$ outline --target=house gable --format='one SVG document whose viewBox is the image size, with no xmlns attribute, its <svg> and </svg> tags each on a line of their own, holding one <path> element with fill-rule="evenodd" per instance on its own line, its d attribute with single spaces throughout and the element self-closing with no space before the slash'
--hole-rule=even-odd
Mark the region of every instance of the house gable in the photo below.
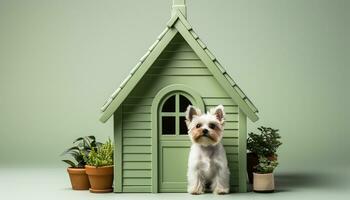
<svg viewBox="0 0 350 200">
<path fill-rule="evenodd" d="M 230 181 L 230 185 L 231 191 L 239 191 L 245 184 L 240 184 L 245 178 L 240 179 L 238 175 L 246 172 L 239 165 L 246 163 L 238 161 L 238 153 L 247 151 L 240 148 L 245 146 L 241 140 L 247 133 L 240 133 L 244 126 L 239 123 L 244 122 L 246 117 L 240 110 L 237 104 L 232 99 L 223 89 L 208 68 L 185 40 L 180 33 L 177 33 L 143 76 L 139 82 L 132 90 L 119 107 L 114 115 L 115 124 L 114 133 L 115 140 L 120 149 L 116 151 L 116 158 L 122 159 L 115 163 L 117 169 L 122 176 L 115 176 L 115 180 L 119 180 L 120 188 L 115 192 L 159 192 L 159 181 L 163 178 L 157 175 L 160 169 L 160 161 L 156 159 L 163 155 L 157 151 L 159 147 L 158 141 L 160 133 L 157 128 L 160 123 L 161 114 L 157 112 L 158 108 L 157 105 L 161 106 L 165 96 L 171 95 L 175 93 L 182 93 L 192 97 L 198 96 L 193 103 L 198 107 L 206 111 L 220 103 L 224 105 L 226 114 L 225 117 L 225 130 L 224 137 L 222 141 L 225 149 L 229 168 L 231 172 Z M 189 148 L 191 141 L 185 136 L 181 141 L 181 145 Z M 186 192 L 186 188 L 171 188 L 181 192 Z M 187 161 L 187 158 L 182 155 L 180 160 Z M 185 176 L 175 178 L 184 180 Z M 181 168 L 185 173 L 186 167 Z"/>
<path fill-rule="evenodd" d="M 166 28 L 158 37 L 155 43 L 151 45 L 151 46 L 145 55 L 141 58 L 139 63 L 133 68 L 129 76 L 122 82 L 120 86 L 109 98 L 101 109 L 103 113 L 100 119 L 103 123 L 107 121 L 130 93 L 150 68 L 156 59 L 160 56 L 163 51 L 170 43 L 177 33 L 180 33 L 185 40 L 204 64 L 206 65 L 210 72 L 221 86 L 233 100 L 237 103 L 239 107 L 253 122 L 258 120 L 257 114 L 258 110 L 240 88 L 233 80 L 226 71 L 220 64 L 215 57 L 209 50 L 206 45 L 202 42 L 189 23 L 183 15 L 180 10 L 176 10 L 167 24 Z"/>
</svg>

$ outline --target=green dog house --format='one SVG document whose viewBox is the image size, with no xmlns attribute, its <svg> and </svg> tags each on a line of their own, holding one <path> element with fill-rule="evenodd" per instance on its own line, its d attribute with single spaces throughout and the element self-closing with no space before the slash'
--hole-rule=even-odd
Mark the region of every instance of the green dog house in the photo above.
<svg viewBox="0 0 350 200">
<path fill-rule="evenodd" d="M 216 58 L 198 36 L 186 18 L 186 9 L 185 0 L 173 0 L 171 17 L 164 30 L 132 70 L 128 76 L 113 93 L 101 109 L 102 113 L 100 120 L 105 123 L 112 115 L 114 120 L 115 161 L 114 176 L 114 192 L 147 192 L 151 193 L 166 192 L 187 192 L 187 180 L 186 176 L 189 148 L 191 144 L 185 123 L 185 110 L 190 103 L 205 111 L 219 104 L 224 105 L 226 114 L 225 122 L 225 129 L 223 143 L 226 150 L 231 176 L 231 192 L 247 192 L 246 157 L 247 117 L 254 122 L 258 120 L 257 109 L 220 64 Z"/>
</svg>

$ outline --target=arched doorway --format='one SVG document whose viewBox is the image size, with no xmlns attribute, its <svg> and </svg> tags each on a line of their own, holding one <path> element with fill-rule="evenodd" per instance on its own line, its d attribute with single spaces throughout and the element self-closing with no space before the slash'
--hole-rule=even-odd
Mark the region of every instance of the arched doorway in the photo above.
<svg viewBox="0 0 350 200">
<path fill-rule="evenodd" d="M 157 191 L 153 192 L 186 192 L 187 184 L 187 179 L 186 175 L 189 150 L 191 143 L 187 133 L 187 128 L 185 122 L 185 112 L 189 104 L 190 105 L 194 105 L 203 110 L 204 106 L 202 99 L 196 92 L 184 85 L 172 85 L 161 90 L 157 95 L 158 99 L 157 103 L 151 104 L 158 107 L 151 112 L 155 111 L 157 112 L 151 114 L 157 117 L 151 118 L 156 120 L 156 124 L 152 128 L 152 137 L 157 137 L 157 148 L 154 147 L 155 143 L 152 142 L 153 147 L 152 147 L 157 155 L 157 160 L 152 160 L 152 166 L 154 166 L 154 161 L 157 161 Z M 153 179 L 153 184 L 156 182 Z"/>
</svg>

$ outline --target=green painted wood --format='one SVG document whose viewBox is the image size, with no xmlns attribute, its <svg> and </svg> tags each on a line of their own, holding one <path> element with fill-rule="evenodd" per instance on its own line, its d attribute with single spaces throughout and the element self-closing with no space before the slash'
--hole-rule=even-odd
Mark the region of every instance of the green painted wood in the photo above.
<svg viewBox="0 0 350 200">
<path fill-rule="evenodd" d="M 238 186 L 239 188 L 239 181 L 238 177 L 233 177 L 231 178 L 230 176 L 230 186 Z"/>
<path fill-rule="evenodd" d="M 239 118 L 238 119 L 238 114 L 234 114 L 230 113 L 228 114 L 226 114 L 225 117 L 225 122 L 238 122 Z"/>
<path fill-rule="evenodd" d="M 167 31 L 160 41 L 157 46 L 155 46 L 151 53 L 149 55 L 143 62 L 139 68 L 130 79 L 123 89 L 120 92 L 103 113 L 99 120 L 102 122 L 106 122 L 129 94 L 136 85 L 141 79 L 157 58 L 171 40 L 176 34 L 177 30 L 172 28 Z"/>
<path fill-rule="evenodd" d="M 226 154 L 234 154 L 238 153 L 239 149 L 238 151 L 238 146 L 224 146 L 224 147 Z"/>
<path fill-rule="evenodd" d="M 139 145 L 135 146 L 123 146 L 123 153 L 151 153 L 151 147 L 150 145 L 146 146 L 142 146 Z"/>
<path fill-rule="evenodd" d="M 144 158 L 139 156 L 144 152 L 149 153 L 149 150 L 154 147 L 152 146 L 154 138 L 150 138 L 151 131 L 146 124 L 150 122 L 148 118 L 153 111 L 147 111 L 150 104 L 150 99 L 153 99 L 158 89 L 151 89 L 157 87 L 149 86 L 151 88 L 146 91 L 141 87 L 139 91 L 137 86 L 131 94 L 134 95 L 128 97 L 123 104 L 123 108 L 129 111 L 123 114 L 123 124 L 125 129 L 123 142 L 125 143 L 123 156 L 127 167 L 133 168 L 138 167 L 129 163 L 133 162 L 150 161 L 149 158 L 154 161 L 155 154 L 147 154 Z M 215 93 L 211 92 L 207 96 L 202 98 L 208 102 L 207 109 L 209 109 L 219 104 L 224 104 L 227 115 L 225 135 L 223 142 L 225 146 L 230 167 L 233 176 L 238 174 L 238 165 L 237 161 L 238 145 L 238 107 L 226 93 L 217 96 Z M 162 192 L 171 191 L 184 192 L 185 190 L 186 182 L 184 174 L 181 176 L 185 181 L 179 184 L 169 181 L 165 181 L 162 187 L 155 186 L 151 188 L 156 188 L 156 192 Z M 186 146 L 184 150 L 190 146 L 190 142 L 187 135 L 180 138 L 172 138 L 164 142 L 165 146 L 169 143 L 175 143 L 176 151 L 181 145 L 177 142 L 185 142 Z M 164 82 L 155 84 L 160 88 L 168 85 L 173 77 L 169 79 L 164 79 Z M 214 91 L 222 91 L 215 81 L 215 80 L 207 84 L 215 87 Z M 140 178 L 136 171 L 134 175 L 131 175 L 135 169 L 131 169 L 128 175 L 134 178 Z M 201 92 L 211 86 L 201 87 L 195 90 Z M 187 156 L 182 156 L 183 163 L 185 167 L 187 163 Z M 146 74 L 151 73 L 154 68 L 159 71 L 159 67 L 156 66 L 151 68 Z M 143 82 L 148 78 L 143 78 L 140 82 L 141 85 L 150 85 Z M 178 83 L 183 77 L 174 78 L 174 82 Z M 196 73 L 188 79 L 192 83 Z M 186 173 L 187 168 L 183 167 L 185 169 L 179 170 L 183 173 Z M 136 105 L 143 98 L 147 100 L 142 100 L 141 106 Z M 138 166 L 139 170 L 148 170 L 150 169 L 144 168 Z M 150 96 L 145 98 L 144 94 L 149 92 Z M 158 77 L 157 80 L 153 79 L 152 82 L 163 79 Z M 166 148 L 166 150 L 171 152 L 172 148 Z M 178 67 L 172 66 L 177 69 L 182 67 Z M 152 139 L 151 143 L 147 142 Z M 183 65 L 187 63 L 179 63 Z M 167 65 L 163 67 L 167 69 Z M 126 148 L 130 146 L 134 148 Z M 197 67 L 201 69 L 204 67 Z M 202 96 L 199 93 L 198 96 Z M 188 155 L 185 152 L 184 155 Z M 142 145 L 141 147 L 137 145 Z"/>
<path fill-rule="evenodd" d="M 180 19 L 176 21 L 179 22 L 177 21 L 181 21 L 181 22 L 188 31 L 192 30 L 192 28 L 190 24 L 186 19 L 186 18 L 181 12 L 177 12 L 177 14 L 179 18 Z M 176 26 L 176 22 L 174 25 Z"/>
<path fill-rule="evenodd" d="M 179 192 L 182 191 L 182 192 L 186 191 L 187 180 L 186 176 L 187 160 L 191 143 L 188 139 L 185 141 L 173 140 L 168 140 L 167 141 L 168 137 L 174 138 L 170 136 L 162 136 L 160 140 L 159 161 L 159 185 L 160 183 L 159 190 L 161 192 L 168 192 L 175 189 Z M 176 159 L 172 158 L 176 157 Z"/>
<path fill-rule="evenodd" d="M 177 15 L 173 15 L 167 23 L 168 28 L 171 28 L 178 18 L 178 16 Z"/>
<path fill-rule="evenodd" d="M 151 105 L 153 100 L 153 96 L 152 98 L 139 97 L 141 98 L 133 98 L 129 96 L 129 97 L 126 98 L 123 104 L 126 105 L 131 105 L 136 106 L 134 105 L 138 106 Z"/>
<path fill-rule="evenodd" d="M 239 175 L 238 171 L 239 167 L 238 162 L 233 161 L 233 162 L 228 163 L 228 165 L 232 175 L 235 176 Z"/>
<path fill-rule="evenodd" d="M 193 52 L 192 48 L 186 43 L 180 43 L 176 44 L 170 43 L 166 48 L 164 51 L 165 52 Z"/>
<path fill-rule="evenodd" d="M 151 161 L 151 154 L 150 154 L 144 153 L 146 154 L 123 154 L 123 161 Z"/>
<path fill-rule="evenodd" d="M 238 131 L 239 130 L 224 130 L 224 137 L 230 137 L 237 138 L 239 136 Z"/>
<path fill-rule="evenodd" d="M 180 44 L 184 44 L 188 45 L 181 35 L 177 34 L 173 37 L 173 38 L 172 40 L 165 49 L 166 52 L 166 50 L 169 45 Z"/>
<path fill-rule="evenodd" d="M 223 138 L 222 143 L 224 146 L 237 146 L 239 142 L 238 143 L 238 138 Z"/>
<path fill-rule="evenodd" d="M 156 194 L 159 190 L 159 185 L 158 183 L 159 179 L 158 172 L 162 173 L 160 172 L 162 168 L 159 169 L 159 163 L 162 163 L 158 161 L 159 155 L 158 149 L 159 151 L 158 142 L 159 135 L 158 128 L 159 128 L 158 119 L 159 118 L 158 113 L 163 100 L 166 96 L 175 91 L 181 91 L 191 96 L 193 100 L 200 109 L 204 109 L 204 104 L 199 94 L 191 88 L 185 85 L 179 84 L 173 84 L 175 85 L 170 85 L 163 88 L 157 92 L 157 93 L 152 104 L 152 192 Z M 167 141 L 163 141 L 161 145 L 166 145 Z M 170 142 L 176 142 L 178 143 L 182 141 L 169 141 Z M 187 146 L 189 146 L 188 141 L 187 142 Z"/>
<path fill-rule="evenodd" d="M 226 121 L 225 124 L 225 130 L 238 130 L 239 126 L 238 127 L 238 122 L 232 122 Z"/>
<path fill-rule="evenodd" d="M 147 169 L 152 169 L 151 166 L 151 162 L 139 161 L 141 162 L 129 162 L 125 161 L 124 163 L 123 161 L 123 169 L 127 170 L 134 169 L 144 170 Z"/>
<path fill-rule="evenodd" d="M 116 149 L 115 154 L 116 167 L 115 172 L 116 179 L 115 192 L 184 192 L 187 181 L 184 173 L 187 169 L 187 159 L 190 143 L 188 136 L 168 137 L 158 136 L 158 109 L 163 97 L 177 88 L 185 88 L 190 95 L 194 95 L 196 100 L 200 103 L 199 107 L 204 111 L 220 104 L 225 105 L 226 117 L 225 131 L 223 142 L 227 155 L 229 167 L 231 172 L 231 190 L 246 191 L 245 163 L 246 157 L 246 120 L 247 116 L 253 121 L 258 120 L 254 108 L 248 100 L 240 96 L 240 90 L 233 89 L 234 82 L 225 78 L 225 70 L 221 67 L 217 67 L 217 62 L 215 57 L 198 38 L 197 34 L 193 31 L 191 26 L 181 13 L 176 13 L 178 19 L 169 22 L 174 28 L 167 29 L 160 35 L 158 40 L 142 58 L 142 62 L 138 70 L 134 70 L 128 81 L 124 81 L 123 88 L 105 111 L 100 119 L 103 123 L 110 117 L 117 108 L 124 109 L 115 114 L 114 132 Z M 168 85 L 177 85 L 170 90 Z M 158 181 L 162 181 L 160 188 Z M 194 84 L 203 82 L 207 84 Z M 167 87 L 169 90 L 164 92 Z"/>
<path fill-rule="evenodd" d="M 145 114 L 150 113 L 151 109 L 151 106 L 149 105 L 136 105 L 138 106 L 128 104 L 127 105 L 123 105 L 123 113 L 134 113 Z"/>
<path fill-rule="evenodd" d="M 205 66 L 203 62 L 200 60 L 157 60 L 154 64 L 155 67 L 170 67 L 168 68 L 175 67 L 185 67 L 183 68 L 190 67 L 203 67 Z"/>
<path fill-rule="evenodd" d="M 219 97 L 226 97 L 228 96 L 226 92 L 222 90 L 220 86 L 217 82 L 213 76 L 149 76 L 147 73 L 143 78 L 138 87 L 135 87 L 131 94 L 130 93 L 131 97 L 147 97 L 145 98 L 153 97 L 163 88 L 169 85 L 177 84 L 181 83 L 181 84 L 190 86 L 194 90 L 199 92 L 201 96 L 214 97 L 214 96 Z M 193 84 L 196 83 L 202 83 L 204 82 L 207 84 Z M 147 86 L 147 90 L 145 90 L 144 86 Z"/>
<path fill-rule="evenodd" d="M 246 172 L 247 166 L 246 162 L 247 160 L 246 156 L 247 154 L 246 144 L 247 134 L 247 118 L 244 112 L 240 110 L 239 113 L 239 160 L 239 191 L 242 192 L 247 192 L 247 176 Z"/>
<path fill-rule="evenodd" d="M 147 145 L 151 145 L 151 138 L 123 138 L 123 145 L 126 146 L 131 146 L 129 145 L 133 146 L 133 145 L 135 146 L 140 145 L 144 146 Z"/>
<path fill-rule="evenodd" d="M 181 60 L 199 60 L 199 58 L 196 54 L 195 52 L 191 51 L 185 51 L 187 52 L 179 51 L 174 51 L 177 53 L 171 52 L 165 51 L 167 52 L 163 52 L 159 57 L 159 59 L 164 59 Z"/>
<path fill-rule="evenodd" d="M 123 130 L 123 134 L 124 138 L 142 138 L 151 137 L 151 130 Z"/>
<path fill-rule="evenodd" d="M 196 105 L 195 101 L 192 97 L 187 94 L 184 94 L 180 92 L 176 92 L 174 93 L 170 93 L 169 96 L 175 95 L 175 108 L 176 126 L 175 135 L 163 135 L 159 132 L 159 168 L 159 192 L 168 192 L 170 188 L 172 190 L 177 189 L 179 192 L 181 188 L 184 193 L 187 187 L 187 181 L 186 172 L 188 160 L 188 156 L 191 143 L 188 137 L 185 137 L 179 133 L 179 109 L 180 105 L 179 100 L 179 95 L 182 94 L 191 101 L 193 105 Z M 161 113 L 161 115 L 167 115 L 170 113 Z M 160 104 L 161 109 L 163 104 Z M 161 125 L 159 130 L 162 130 Z M 186 141 L 181 139 L 186 138 Z M 173 159 L 175 156 L 177 159 Z"/>
<path fill-rule="evenodd" d="M 222 87 L 232 98 L 246 114 L 250 119 L 254 122 L 258 120 L 258 116 L 256 114 L 239 95 L 236 90 L 233 89 L 231 85 L 224 76 L 221 72 L 216 66 L 212 59 L 203 49 L 199 44 L 193 37 L 189 31 L 188 24 L 187 20 L 183 19 L 182 18 L 179 13 L 179 19 L 181 20 L 177 20 L 174 26 L 201 59 L 206 65 L 213 75 L 221 85 Z"/>
<path fill-rule="evenodd" d="M 220 104 L 225 105 L 223 106 L 230 105 L 238 105 L 229 97 L 221 98 L 213 97 L 211 98 L 207 97 L 203 97 L 203 100 L 207 106 L 216 106 L 220 101 Z"/>
<path fill-rule="evenodd" d="M 151 178 L 151 170 L 123 170 L 123 177 L 126 178 Z"/>
<path fill-rule="evenodd" d="M 258 119 L 257 115 L 255 113 L 256 110 L 251 110 L 252 107 L 243 98 L 239 95 L 237 90 L 233 89 L 231 83 L 226 79 L 224 74 L 222 74 L 222 70 L 217 67 L 215 63 L 217 63 L 216 59 L 214 56 L 198 38 L 198 36 L 193 32 L 191 27 L 187 20 L 184 17 L 180 11 L 176 13 L 180 20 L 176 20 L 175 26 L 176 30 L 180 32 L 187 42 L 206 65 L 226 92 L 238 103 L 243 111 L 254 121 Z M 159 55 L 160 51 L 155 51 L 159 45 L 163 42 L 162 51 L 171 40 L 165 42 L 163 38 L 169 34 L 173 28 L 169 29 L 168 28 L 157 38 L 162 40 L 159 43 L 157 40 L 157 45 L 152 45 L 152 51 L 147 52 L 147 54 L 141 58 L 141 62 L 149 60 L 151 61 L 144 68 L 148 69 L 150 66 Z M 130 80 L 128 80 L 128 84 L 130 89 L 127 90 L 123 89 L 118 93 L 117 97 L 122 96 L 122 99 L 125 99 L 127 95 L 123 95 L 123 91 L 130 92 L 132 88 L 136 86 L 136 83 L 141 79 L 142 75 L 141 73 L 138 78 L 134 78 L 136 81 L 132 82 L 133 77 L 135 77 L 135 73 L 134 76 L 130 76 Z M 114 110 L 118 107 L 123 100 L 120 100 L 119 103 L 115 103 L 117 98 L 113 100 L 104 113 L 108 115 L 112 115 L 112 111 L 108 110 L 108 108 L 113 107 L 110 105 L 114 105 Z M 141 71 L 144 73 L 148 70 L 136 70 L 136 74 Z M 173 38 L 175 34 L 168 38 Z M 142 63 L 140 68 L 142 68 L 143 63 Z M 179 54 L 172 54 L 175 55 L 181 55 Z M 126 84 L 126 81 L 122 82 Z M 189 52 L 182 52 L 185 53 Z M 236 85 L 233 86 L 237 87 Z"/>
<path fill-rule="evenodd" d="M 150 130 L 151 128 L 151 123 L 149 122 L 125 122 L 124 120 L 123 125 L 123 130 Z"/>
<path fill-rule="evenodd" d="M 155 156 L 152 149 L 157 149 L 158 139 L 163 137 L 150 137 L 154 126 L 158 124 L 149 123 L 159 119 L 153 120 L 153 102 L 155 101 L 157 92 L 171 83 L 178 83 L 183 80 L 186 83 L 193 83 L 194 77 L 198 77 L 198 73 L 193 73 L 187 80 L 184 76 L 176 77 L 173 73 L 169 78 L 163 79 L 160 77 L 149 79 L 145 76 L 140 82 L 141 85 L 147 85 L 150 89 L 145 90 L 141 87 L 135 87 L 133 91 L 123 104 L 123 130 L 124 128 L 123 149 L 123 182 L 127 179 L 127 183 L 136 184 L 132 181 L 142 178 L 150 178 L 152 187 L 152 192 L 184 192 L 187 184 L 185 173 L 187 169 L 187 159 L 190 142 L 187 136 L 179 138 L 173 138 L 163 143 L 165 153 L 169 155 L 176 154 L 182 160 L 183 168 L 177 171 L 173 168 L 174 164 L 171 160 L 167 160 L 163 163 L 162 161 L 158 162 L 158 156 L 162 159 L 167 159 L 168 157 L 162 157 L 162 153 L 157 153 Z M 239 145 L 239 119 L 238 114 L 239 110 L 236 104 L 226 93 L 222 93 L 221 86 L 217 84 L 216 80 L 212 79 L 205 87 L 188 84 L 197 88 L 189 89 L 198 92 L 205 94 L 198 94 L 198 97 L 202 103 L 204 108 L 203 100 L 206 103 L 206 111 L 218 104 L 224 104 L 227 115 L 226 114 L 225 135 L 223 141 L 224 147 L 226 151 L 231 173 L 231 179 L 236 179 L 235 187 L 238 185 L 239 169 L 239 158 L 238 153 Z M 177 173 L 169 174 L 171 173 L 157 174 L 165 166 L 157 166 L 155 171 L 153 166 L 161 163 L 166 164 L 165 169 Z M 172 65 L 173 71 L 187 69 L 184 65 L 189 63 L 183 62 L 177 62 L 177 66 Z M 146 74 L 153 73 L 158 70 L 168 70 L 166 61 L 163 69 L 158 66 L 151 67 Z M 162 179 L 164 174 L 165 180 L 160 188 L 157 180 Z M 156 87 L 142 82 L 153 81 Z M 182 177 L 183 181 L 175 180 L 172 179 Z M 207 91 L 209 87 L 214 87 L 212 91 Z M 179 156 L 180 151 L 184 151 L 183 156 Z M 157 178 L 154 182 L 154 173 L 156 173 Z M 181 142 L 187 145 L 181 147 Z M 128 191 L 138 191 L 135 188 Z M 203 65 L 196 68 L 203 69 Z M 157 59 L 154 64 L 159 63 Z M 138 184 L 145 184 L 142 181 Z M 142 191 L 149 191 L 149 188 Z M 205 96 L 202 101 L 201 96 Z M 175 51 L 170 53 L 179 53 Z M 195 64 L 204 64 L 199 62 Z M 174 89 L 167 92 L 173 92 Z M 218 90 L 218 94 L 214 93 Z M 153 101 L 151 106 L 151 99 Z"/>
<path fill-rule="evenodd" d="M 226 114 L 237 114 L 239 109 L 239 107 L 237 106 L 227 106 L 227 104 L 224 108 Z M 206 109 L 209 110 L 214 107 L 216 106 L 206 106 Z"/>
<path fill-rule="evenodd" d="M 193 68 L 190 67 L 184 68 L 183 67 L 175 68 L 154 67 L 149 70 L 148 75 L 157 75 L 178 76 L 212 76 L 208 69 L 206 68 L 201 68 L 197 67 Z"/>
<path fill-rule="evenodd" d="M 238 192 L 238 186 L 232 185 L 231 184 L 230 191 L 231 193 L 235 193 Z"/>
<path fill-rule="evenodd" d="M 230 176 L 230 185 L 238 186 L 239 184 L 239 179 L 237 175 L 234 174 Z"/>
<path fill-rule="evenodd" d="M 123 171 L 122 162 L 123 147 L 122 140 L 122 107 L 118 108 L 114 116 L 114 143 L 115 147 L 114 154 L 114 181 L 114 192 L 122 192 L 122 169 Z"/>
<path fill-rule="evenodd" d="M 182 192 L 186 192 L 187 185 L 186 168 L 187 170 L 188 157 L 190 148 L 190 144 L 186 141 L 180 145 L 178 141 L 160 141 L 159 160 L 159 192 L 169 192 L 165 189 L 182 189 Z"/>
<path fill-rule="evenodd" d="M 132 193 L 143 193 L 152 192 L 151 186 L 123 186 L 123 192 Z"/>
<path fill-rule="evenodd" d="M 133 185 L 142 186 L 150 186 L 151 184 L 151 178 L 124 178 L 123 183 L 124 186 L 129 186 Z"/>
<path fill-rule="evenodd" d="M 238 162 L 238 154 L 227 154 L 227 158 L 228 162 L 234 162 L 234 161 Z"/>
<path fill-rule="evenodd" d="M 150 122 L 151 120 L 151 114 L 149 113 L 127 113 L 129 114 L 124 114 L 123 116 L 123 120 L 124 122 L 128 121 L 135 122 Z"/>
</svg>

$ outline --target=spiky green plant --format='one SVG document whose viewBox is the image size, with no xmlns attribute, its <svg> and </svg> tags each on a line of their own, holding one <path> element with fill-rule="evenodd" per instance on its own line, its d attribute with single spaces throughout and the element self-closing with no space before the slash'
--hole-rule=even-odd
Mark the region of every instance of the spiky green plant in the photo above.
<svg viewBox="0 0 350 200">
<path fill-rule="evenodd" d="M 86 156 L 91 152 L 89 151 L 96 150 L 100 145 L 101 147 L 102 143 L 96 141 L 96 140 L 95 136 L 91 135 L 91 136 L 80 137 L 73 141 L 74 146 L 73 146 L 62 153 L 61 156 L 65 155 L 69 155 L 72 156 L 73 160 L 67 160 L 69 159 L 61 160 L 74 168 L 83 168 L 86 164 L 85 159 L 84 161 L 84 156 Z"/>
<path fill-rule="evenodd" d="M 103 144 L 99 147 L 95 149 L 92 149 L 88 155 L 86 156 L 84 156 L 84 161 L 85 159 L 87 165 L 96 166 L 94 167 L 108 166 L 113 165 L 113 145 L 110 139 L 108 139 L 106 143 Z"/>
</svg>

